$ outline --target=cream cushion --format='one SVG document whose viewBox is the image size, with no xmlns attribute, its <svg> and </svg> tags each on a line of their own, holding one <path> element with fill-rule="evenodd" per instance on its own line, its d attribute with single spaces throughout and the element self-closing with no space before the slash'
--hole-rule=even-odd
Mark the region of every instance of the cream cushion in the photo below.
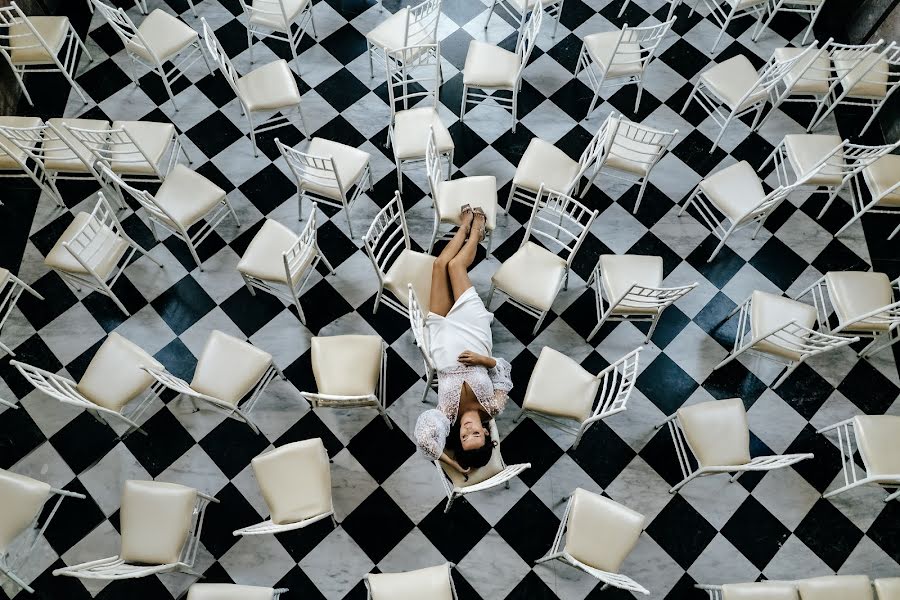
<svg viewBox="0 0 900 600">
<path fill-rule="evenodd" d="M 826 94 L 830 86 L 829 82 L 831 63 L 828 54 L 815 49 L 794 64 L 785 76 L 785 84 L 795 94 Z M 795 58 L 806 50 L 805 48 L 785 47 L 775 49 L 774 56 L 777 61 L 784 62 Z"/>
<path fill-rule="evenodd" d="M 896 577 L 892 578 L 886 578 L 876 579 L 874 582 L 874 586 L 879 600 L 900 600 L 900 577 Z"/>
<path fill-rule="evenodd" d="M 450 580 L 450 568 L 448 564 L 401 573 L 368 574 L 367 578 L 372 600 L 454 600 Z"/>
<path fill-rule="evenodd" d="M 536 363 L 527 387 L 522 405 L 523 409 L 558 417 L 569 418 L 583 421 L 589 416 L 601 381 L 594 375 L 583 368 L 575 361 L 554 349 L 544 345 Z"/>
<path fill-rule="evenodd" d="M 288 30 L 288 23 L 292 22 L 308 4 L 310 0 L 253 0 L 252 5 L 253 9 L 249 21 L 251 25 L 267 27 L 279 31 L 284 32 Z M 286 24 L 284 14 L 287 18 Z"/>
<path fill-rule="evenodd" d="M 24 531 L 29 528 L 34 520 L 41 511 L 43 506 L 50 494 L 51 486 L 46 483 L 21 475 L 6 470 L 0 469 L 0 497 L 3 501 L 3 509 L 0 513 L 0 557 L 4 554 L 9 545 Z"/>
<path fill-rule="evenodd" d="M 88 265 L 100 279 L 105 281 L 112 272 L 129 247 L 127 241 L 106 225 L 102 225 L 101 229 L 94 235 L 92 243 L 83 250 L 79 250 L 79 254 L 85 258 Z M 69 250 L 62 244 L 70 242 L 77 236 L 82 227 L 90 222 L 97 223 L 90 213 L 80 212 L 75 217 L 52 248 L 45 258 L 44 263 L 47 267 L 78 275 L 87 275 L 88 272 Z"/>
<path fill-rule="evenodd" d="M 17 146 L 4 135 L 0 134 L 0 170 L 20 169 L 20 162 L 25 162 L 28 157 L 28 153 Z M 0 116 L 0 127 L 21 128 L 28 128 L 40 126 L 42 122 L 40 118 L 36 117 Z M 30 147 L 34 150 L 34 144 Z"/>
<path fill-rule="evenodd" d="M 486 229 L 492 231 L 496 226 L 497 198 L 497 185 L 495 176 L 471 176 L 452 180 L 444 180 L 439 183 L 437 189 L 437 204 L 441 217 L 441 221 L 461 225 L 460 210 L 464 204 L 470 204 L 473 208 L 480 207 L 485 211 Z"/>
<path fill-rule="evenodd" d="M 429 126 L 433 131 L 438 153 L 445 153 L 454 150 L 454 144 L 449 132 L 441 120 L 439 115 L 433 107 L 424 107 L 399 111 L 394 115 L 393 132 L 393 148 L 395 157 L 401 160 L 406 159 L 416 159 L 425 157 Z"/>
<path fill-rule="evenodd" d="M 832 58 L 836 73 L 841 79 L 841 85 L 843 89 L 850 89 L 848 96 L 859 97 L 882 98 L 887 94 L 888 74 L 891 67 L 879 53 L 873 53 L 858 62 L 852 56 L 859 53 L 851 52 L 843 52 L 839 50 L 832 53 Z"/>
<path fill-rule="evenodd" d="M 426 314 L 430 304 L 430 299 L 433 265 L 436 257 L 404 248 L 388 269 L 384 278 L 384 287 L 404 306 L 408 306 L 408 285 L 411 283 Z"/>
<path fill-rule="evenodd" d="M 77 385 L 76 390 L 93 403 L 119 413 L 122 408 L 148 388 L 155 380 L 143 367 L 160 369 L 164 366 L 138 346 L 115 332 L 111 332 L 95 354 Z"/>
<path fill-rule="evenodd" d="M 751 6 L 764 3 L 767 0 L 728 0 L 728 2 L 731 6 L 735 6 L 736 8 L 741 9 Z M 803 0 L 803 2 L 797 2 L 799 3 L 803 3 L 807 0 Z"/>
<path fill-rule="evenodd" d="M 799 594 L 801 600 L 873 600 L 872 586 L 867 576 L 827 576 L 802 580 L 797 583 Z"/>
<path fill-rule="evenodd" d="M 762 582 L 748 583 L 728 584 L 722 585 L 722 600 L 797 600 L 798 594 L 796 587 L 792 584 L 786 583 Z"/>
<path fill-rule="evenodd" d="M 887 275 L 883 273 L 852 271 L 827 272 L 825 279 L 829 297 L 841 324 L 853 321 L 874 310 L 882 309 L 893 302 L 893 289 Z M 890 322 L 877 322 L 870 320 L 865 320 L 847 327 L 845 331 L 888 331 Z"/>
<path fill-rule="evenodd" d="M 477 40 L 472 40 L 469 45 L 463 71 L 463 85 L 479 88 L 514 88 L 520 65 L 519 58 L 515 52 L 511 52 L 498 46 Z"/>
<path fill-rule="evenodd" d="M 649 288 L 660 288 L 663 278 L 663 261 L 661 257 L 637 255 L 600 255 L 599 260 L 599 268 L 601 275 L 601 280 L 609 302 L 615 302 L 630 290 L 634 284 Z M 612 311 L 616 314 L 654 314 L 658 312 L 658 308 L 635 302 L 630 303 L 626 300 L 618 304 Z"/>
<path fill-rule="evenodd" d="M 161 184 L 153 200 L 170 215 L 174 224 L 187 229 L 199 221 L 226 198 L 226 192 L 202 175 L 181 164 L 177 164 Z"/>
<path fill-rule="evenodd" d="M 411 29 L 415 39 L 409 39 L 407 33 L 407 20 L 408 8 L 403 8 L 388 17 L 368 33 L 366 37 L 373 45 L 388 50 L 401 48 L 414 45 L 419 46 L 435 43 L 430 35 L 422 36 L 421 27 L 412 25 Z M 408 56 L 412 58 L 420 52 L 415 52 Z M 412 24 L 413 18 L 409 18 Z"/>
<path fill-rule="evenodd" d="M 643 528 L 645 519 L 643 515 L 607 498 L 577 487 L 573 495 L 567 526 L 566 541 L 564 551 L 576 560 L 593 568 L 612 573 L 617 573 L 622 563 L 637 543 Z"/>
<path fill-rule="evenodd" d="M 155 9 L 145 18 L 137 29 L 142 38 L 135 36 L 125 45 L 125 49 L 153 65 L 158 58 L 160 62 L 164 62 L 173 57 L 191 44 L 197 41 L 199 36 L 195 30 L 177 18 L 159 9 Z"/>
<path fill-rule="evenodd" d="M 187 596 L 187 600 L 272 600 L 275 591 L 271 588 L 231 584 L 206 584 L 196 583 L 189 588 Z"/>
<path fill-rule="evenodd" d="M 700 78 L 727 107 L 734 111 L 738 111 L 767 98 L 766 92 L 757 85 L 759 74 L 747 58 L 743 55 L 737 55 L 721 63 L 717 64 L 702 74 Z M 744 99 L 744 94 L 750 94 Z"/>
<path fill-rule="evenodd" d="M 369 396 L 375 393 L 380 372 L 383 352 L 382 339 L 376 335 L 340 335 L 342 336 L 313 337 L 311 341 L 311 354 L 313 374 L 320 394 L 340 396 Z"/>
<path fill-rule="evenodd" d="M 340 180 L 345 192 L 358 182 L 364 171 L 370 159 L 370 153 L 336 142 L 321 138 L 313 138 L 307 148 L 306 153 L 317 157 L 333 159 L 336 173 Z M 303 188 L 331 199 L 339 201 L 343 199 L 336 180 L 332 181 L 333 174 L 329 172 L 327 176 L 328 182 L 334 185 L 325 185 L 322 181 L 302 180 Z M 321 180 L 326 178 L 325 171 L 315 171 Z"/>
<path fill-rule="evenodd" d="M 57 54 L 64 44 L 69 26 L 69 21 L 68 17 L 48 16 L 28 16 L 28 20 L 34 29 L 46 44 L 46 49 L 25 22 L 20 21 L 11 25 L 8 30 L 9 39 L 4 41 L 4 45 L 8 44 L 10 49 L 10 59 L 13 64 L 20 65 L 53 63 Z"/>
<path fill-rule="evenodd" d="M 799 325 L 812 330 L 817 318 L 816 308 L 791 299 L 756 290 L 751 294 L 751 335 L 755 337 L 769 333 L 793 321 Z M 773 338 L 761 340 L 754 345 L 753 349 L 785 358 L 792 361 L 800 359 L 802 355 L 794 348 L 785 346 L 779 341 Z"/>
<path fill-rule="evenodd" d="M 66 129 L 66 125 L 79 129 L 83 129 L 95 131 L 107 131 L 110 127 L 110 122 L 101 120 L 60 118 L 51 118 L 46 122 L 60 132 L 59 137 L 53 129 L 48 128 L 44 131 L 43 148 L 45 169 L 51 171 L 89 173 L 88 169 L 84 163 L 93 164 L 92 155 L 88 148 L 74 138 Z"/>
<path fill-rule="evenodd" d="M 520 12 L 527 10 L 531 10 L 535 4 L 537 0 L 511 0 L 512 4 L 518 8 Z M 541 5 L 545 7 L 554 4 L 560 0 L 541 0 Z"/>
<path fill-rule="evenodd" d="M 808 134 L 791 134 L 785 136 L 784 141 L 787 156 L 795 173 L 799 178 L 812 171 L 821 160 L 842 143 L 842 139 L 836 135 Z M 845 163 L 842 150 L 828 158 L 828 162 L 822 165 L 814 176 L 807 180 L 807 184 L 814 185 L 839 185 L 842 181 L 841 168 Z"/>
<path fill-rule="evenodd" d="M 512 298 L 542 311 L 550 310 L 566 271 L 566 262 L 559 256 L 537 244 L 527 240 L 509 259 L 502 263 L 491 279 L 493 284 Z"/>
<path fill-rule="evenodd" d="M 116 152 L 116 159 L 111 161 L 110 165 L 113 171 L 120 174 L 143 175 L 155 175 L 167 151 L 172 145 L 172 141 L 175 134 L 175 127 L 170 123 L 165 123 L 142 121 L 113 121 L 112 130 L 124 130 L 126 135 L 120 135 L 121 140 L 130 138 L 133 143 L 110 144 L 110 152 Z"/>
<path fill-rule="evenodd" d="M 641 48 L 638 43 L 624 39 L 619 44 L 619 39 L 622 35 L 622 31 L 610 31 L 606 32 L 591 34 L 584 37 L 584 44 L 590 56 L 605 72 L 606 78 L 614 78 L 640 74 L 642 70 L 641 53 Z"/>
<path fill-rule="evenodd" d="M 300 93 L 293 75 L 286 61 L 282 59 L 272 62 L 257 68 L 237 79 L 236 84 L 239 95 L 248 110 L 252 112 L 260 111 L 277 110 L 297 106 L 301 100 Z"/>
<path fill-rule="evenodd" d="M 239 272 L 264 281 L 275 282 L 283 284 L 288 284 L 287 275 L 284 264 L 283 254 L 287 252 L 298 242 L 299 238 L 294 232 L 277 221 L 266 218 L 260 230 L 254 237 L 237 266 Z M 299 266 L 291 284 L 295 285 L 305 271 L 307 266 L 316 254 L 309 252 Z"/>
<path fill-rule="evenodd" d="M 121 547 L 120 557 L 127 563 L 140 563 L 154 565 L 161 565 L 179 562 L 182 549 L 189 535 L 197 493 L 195 489 L 172 483 L 130 480 L 125 482 L 122 497 L 120 513 Z"/>
<path fill-rule="evenodd" d="M 615 136 L 607 135 L 604 141 L 604 150 L 605 158 L 604 165 L 642 177 L 647 175 L 655 158 L 663 149 L 658 145 L 645 143 L 631 138 L 617 131 Z M 609 124 L 610 129 L 619 123 L 619 118 L 612 118 Z"/>
<path fill-rule="evenodd" d="M 856 434 L 859 450 L 869 476 L 890 475 L 900 475 L 900 416 L 886 415 L 861 415 L 854 417 L 854 430 Z"/>
<path fill-rule="evenodd" d="M 198 361 L 190 387 L 198 392 L 235 406 L 262 378 L 272 363 L 272 356 L 248 343 L 217 330 L 213 330 Z"/>
<path fill-rule="evenodd" d="M 702 191 L 732 223 L 740 221 L 755 210 L 766 198 L 766 194 L 761 182 L 752 166 L 746 161 L 741 161 L 717 172 L 703 180 L 699 184 Z"/>
<path fill-rule="evenodd" d="M 708 401 L 680 408 L 677 412 L 678 421 L 689 445 L 701 467 L 712 466 L 737 466 L 749 463 L 751 459 L 749 450 L 750 440 L 746 412 L 741 399 Z"/>
<path fill-rule="evenodd" d="M 440 461 L 438 463 L 450 480 L 455 489 L 461 489 L 484 482 L 501 472 L 505 468 L 500 451 L 500 444 L 499 431 L 494 420 L 490 419 L 489 426 L 492 442 L 495 442 L 490 459 L 484 466 L 472 469 L 468 474 L 468 478 L 456 469 Z M 444 449 L 448 456 L 455 459 L 455 453 L 449 449 Z"/>
<path fill-rule="evenodd" d="M 565 193 L 572 184 L 580 168 L 579 163 L 551 144 L 535 136 L 530 142 L 519 163 L 512 184 L 537 193 L 542 183 L 548 189 Z"/>
<path fill-rule="evenodd" d="M 897 185 L 900 180 L 900 155 L 890 154 L 883 156 L 870 165 L 863 169 L 863 176 L 870 191 L 874 197 L 882 196 L 878 203 L 883 206 L 900 207 L 900 187 L 896 187 L 893 191 L 888 193 L 888 190 Z"/>
<path fill-rule="evenodd" d="M 315 438 L 284 445 L 254 458 L 251 463 L 266 503 L 270 509 L 271 521 L 277 525 L 294 524 L 332 511 L 331 480 L 328 456 L 321 439 Z"/>
</svg>

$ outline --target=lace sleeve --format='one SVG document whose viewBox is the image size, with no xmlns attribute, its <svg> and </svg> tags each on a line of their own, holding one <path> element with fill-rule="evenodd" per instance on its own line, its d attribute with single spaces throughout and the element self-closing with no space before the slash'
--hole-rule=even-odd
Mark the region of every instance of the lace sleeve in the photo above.
<svg viewBox="0 0 900 600">
<path fill-rule="evenodd" d="M 491 410 L 490 409 L 491 416 L 495 416 L 501 412 L 505 407 L 507 401 L 508 393 L 513 387 L 511 376 L 511 366 L 509 362 L 502 358 L 494 357 L 497 365 L 487 370 L 494 389 Z"/>
<path fill-rule="evenodd" d="M 442 412 L 436 409 L 430 409 L 421 414 L 416 423 L 414 434 L 418 447 L 424 456 L 430 460 L 437 460 L 443 452 L 447 438 L 450 432 L 450 421 Z"/>
</svg>

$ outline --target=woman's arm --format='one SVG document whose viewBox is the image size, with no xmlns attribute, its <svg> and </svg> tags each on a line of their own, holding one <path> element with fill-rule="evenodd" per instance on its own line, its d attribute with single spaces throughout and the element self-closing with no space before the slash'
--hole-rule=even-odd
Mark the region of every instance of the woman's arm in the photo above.
<svg viewBox="0 0 900 600">
<path fill-rule="evenodd" d="M 440 462 L 441 462 L 451 467 L 464 474 L 467 474 L 471 469 L 464 469 L 452 458 L 444 452 L 443 452 L 439 458 Z"/>
<path fill-rule="evenodd" d="M 496 359 L 467 350 L 459 355 L 458 360 L 461 364 L 472 366 L 483 366 L 489 369 L 494 368 L 497 363 Z"/>
</svg>

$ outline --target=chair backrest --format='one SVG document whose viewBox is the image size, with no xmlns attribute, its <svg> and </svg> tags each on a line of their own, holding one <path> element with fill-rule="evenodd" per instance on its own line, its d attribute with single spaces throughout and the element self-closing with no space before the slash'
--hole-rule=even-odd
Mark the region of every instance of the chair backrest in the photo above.
<svg viewBox="0 0 900 600">
<path fill-rule="evenodd" d="M 154 58 L 157 63 L 160 63 L 159 58 L 153 49 L 147 42 L 141 32 L 122 7 L 116 8 L 108 5 L 98 0 L 91 0 L 96 11 L 100 13 L 111 26 L 127 49 L 132 46 L 140 48 L 150 56 Z"/>
<path fill-rule="evenodd" d="M 859 338 L 850 338 L 819 332 L 792 321 L 766 335 L 763 339 L 773 345 L 777 346 L 797 355 L 799 360 L 804 360 L 812 356 L 847 345 L 859 340 Z"/>
<path fill-rule="evenodd" d="M 39 125 L 31 127 L 22 127 L 0 126 L 0 136 L 4 137 L 6 142 L 25 154 L 34 161 L 43 165 L 45 155 L 43 147 L 43 141 L 45 132 L 49 127 L 45 122 Z M 20 161 L 16 155 L 12 157 L 23 169 L 27 166 Z M 60 149 L 54 150 L 54 157 L 59 158 Z M 76 158 L 74 151 L 71 158 Z"/>
<path fill-rule="evenodd" d="M 646 173 L 660 160 L 678 133 L 677 129 L 671 132 L 660 131 L 628 120 L 612 112 L 600 129 L 605 129 L 602 161 L 606 162 L 611 156 L 628 162 L 642 165 Z"/>
<path fill-rule="evenodd" d="M 309 258 L 317 251 L 317 232 L 316 217 L 317 203 L 312 203 L 310 214 L 304 227 L 297 241 L 282 254 L 287 282 L 295 282 L 297 278 L 311 262 Z"/>
<path fill-rule="evenodd" d="M 34 293 L 34 291 L 22 281 L 7 270 L 0 267 L 0 331 L 16 304 L 19 298 L 25 289 L 29 289 L 30 292 Z"/>
<path fill-rule="evenodd" d="M 125 242 L 134 244 L 124 231 L 115 213 L 106 200 L 102 192 L 98 194 L 98 200 L 90 216 L 75 235 L 68 241 L 62 244 L 88 272 L 97 277 L 94 266 L 102 261 L 104 257 L 108 256 L 114 246 Z"/>
<path fill-rule="evenodd" d="M 419 5 L 408 9 L 405 33 L 403 46 L 412 46 L 437 43 L 437 31 L 441 9 L 441 0 L 424 0 Z"/>
<path fill-rule="evenodd" d="M 408 284 L 409 303 L 408 305 L 410 324 L 414 336 L 415 342 L 421 353 L 427 369 L 431 371 L 435 371 L 435 365 L 430 352 L 430 340 L 428 334 L 426 323 L 426 314 L 423 310 L 420 302 L 412 284 Z"/>
<path fill-rule="evenodd" d="M 521 245 L 526 244 L 532 235 L 550 249 L 565 259 L 567 267 L 571 267 L 574 257 L 584 240 L 598 212 L 589 210 L 585 205 L 562 193 L 545 189 L 543 184 L 539 190 Z"/>
<path fill-rule="evenodd" d="M 0 7 L 0 51 L 12 67 L 11 56 L 14 47 L 16 51 L 27 51 L 42 47 L 50 57 L 56 57 L 55 48 L 50 47 L 28 18 L 15 2 L 11 2 L 8 6 Z"/>
<path fill-rule="evenodd" d="M 639 354 L 642 348 L 638 347 L 613 363 L 596 375 L 600 382 L 597 405 L 593 412 L 593 417 L 605 417 L 625 410 L 627 402 L 634 387 L 638 373 L 639 359 Z"/>
<path fill-rule="evenodd" d="M 858 86 L 867 84 L 884 85 L 890 76 L 886 71 L 890 69 L 890 63 L 884 63 L 881 59 L 889 59 L 893 52 L 894 42 L 879 52 L 884 40 L 880 39 L 873 43 L 856 45 L 833 43 L 830 48 L 830 56 L 836 76 L 836 80 L 832 90 L 838 82 L 842 85 L 841 99 Z M 884 77 L 879 81 L 879 73 Z"/>
<path fill-rule="evenodd" d="M 665 288 L 657 288 L 633 284 L 618 303 L 610 307 L 611 311 L 619 304 L 640 308 L 642 312 L 653 310 L 658 312 L 672 305 L 698 285 L 697 282 L 689 285 Z M 618 300 L 611 298 L 610 303 Z"/>
<path fill-rule="evenodd" d="M 561 190 L 567 193 L 571 193 L 575 186 L 586 172 L 597 160 L 603 153 L 607 133 L 607 123 L 606 121 L 599 127 L 597 132 L 582 152 L 579 158 L 579 166 L 578 170 L 572 179 L 567 185 L 566 190 Z"/>
<path fill-rule="evenodd" d="M 437 192 L 440 183 L 444 180 L 442 167 L 439 153 L 437 148 L 436 141 L 432 127 L 429 127 L 428 137 L 426 143 L 425 161 L 426 169 L 426 174 L 430 188 L 435 211 L 438 211 Z"/>
<path fill-rule="evenodd" d="M 386 63 L 388 91 L 392 122 L 397 110 L 406 110 L 417 104 L 424 106 L 429 104 L 436 109 L 438 102 L 439 89 L 441 82 L 439 45 L 436 43 L 405 47 L 387 52 L 389 57 Z"/>
<path fill-rule="evenodd" d="M 338 173 L 333 157 L 329 156 L 317 156 L 299 151 L 282 143 L 276 138 L 276 145 L 281 153 L 299 185 L 305 183 L 322 188 L 331 188 L 339 191 L 342 198 L 346 198 L 345 189 Z"/>
<path fill-rule="evenodd" d="M 381 281 L 382 281 L 390 265 L 403 250 L 411 248 L 411 244 L 403 207 L 399 192 L 395 192 L 395 196 L 376 216 L 363 238 L 363 243 Z"/>
<path fill-rule="evenodd" d="M 881 157 L 891 152 L 900 145 L 900 140 L 894 143 L 876 146 L 869 146 L 851 143 L 848 139 L 844 139 L 842 142 L 821 159 L 806 173 L 798 174 L 798 185 L 808 180 L 817 174 L 824 172 L 831 176 L 841 177 L 841 186 L 871 165 Z"/>
<path fill-rule="evenodd" d="M 89 150 L 94 160 L 105 166 L 110 166 L 114 162 L 126 169 L 131 165 L 149 165 L 159 175 L 158 166 L 125 128 L 100 130 L 76 128 L 64 123 L 63 126 L 73 138 Z"/>
<path fill-rule="evenodd" d="M 177 220 L 162 206 L 157 203 L 155 199 L 148 191 L 135 188 L 126 182 L 107 165 L 99 160 L 95 164 L 95 171 L 102 186 L 106 189 L 107 193 L 117 195 L 124 205 L 123 189 L 138 202 L 145 211 L 150 219 L 160 223 L 169 228 L 182 229 L 177 224 Z"/>
<path fill-rule="evenodd" d="M 845 46 L 834 42 L 833 38 L 828 38 L 824 44 L 816 50 L 807 58 L 808 62 L 801 68 L 802 63 L 798 63 L 796 76 L 793 80 L 794 84 L 802 80 L 824 82 L 828 83 L 829 87 L 835 87 L 840 78 L 835 75 L 831 62 L 831 54 L 837 48 Z M 790 86 L 785 90 L 790 93 Z M 814 40 L 813 45 L 817 42 Z"/>
<path fill-rule="evenodd" d="M 525 25 L 521 36 L 519 37 L 515 51 L 519 60 L 519 68 L 517 72 L 517 80 L 522 77 L 522 73 L 528 62 L 536 42 L 536 38 L 540 31 L 544 12 L 542 2 L 535 2 L 528 21 Z"/>
<path fill-rule="evenodd" d="M 883 51 L 876 56 L 868 56 L 862 62 L 859 68 L 859 78 L 855 77 L 852 71 L 845 76 L 853 82 L 845 86 L 850 97 L 869 97 L 868 93 L 856 91 L 871 86 L 878 87 L 885 86 L 885 97 L 891 95 L 900 85 L 900 45 L 892 41 Z"/>
<path fill-rule="evenodd" d="M 660 43 L 676 19 L 672 18 L 657 25 L 629 27 L 627 22 L 621 31 L 607 68 L 617 67 L 628 69 L 639 68 L 642 73 L 653 57 Z"/>
<path fill-rule="evenodd" d="M 13 359 L 10 363 L 30 384 L 43 393 L 61 402 L 81 407 L 94 407 L 95 405 L 84 397 L 77 391 L 75 382 L 58 375 Z"/>
<path fill-rule="evenodd" d="M 763 93 L 771 97 L 777 92 L 777 86 L 782 85 L 785 79 L 798 64 L 804 64 L 810 55 L 816 52 L 817 43 L 815 40 L 811 45 L 795 56 L 778 60 L 774 55 L 764 66 L 755 84 L 747 90 L 735 105 L 741 107 L 746 105 L 748 98 Z"/>
<path fill-rule="evenodd" d="M 208 24 L 205 17 L 201 17 L 204 43 L 209 56 L 214 60 L 221 72 L 240 101 L 244 102 L 241 96 L 237 85 L 237 81 L 240 76 L 234 67 L 230 59 L 224 49 L 219 42 L 212 29 Z"/>
<path fill-rule="evenodd" d="M 291 21 L 288 18 L 288 13 L 285 6 L 284 0 L 252 0 L 250 3 L 245 0 L 241 0 L 241 5 L 245 13 L 249 20 L 255 16 L 261 16 L 264 21 L 283 21 L 286 27 Z"/>
<path fill-rule="evenodd" d="M 745 214 L 739 223 L 747 223 L 763 217 L 767 215 L 786 199 L 799 183 L 795 183 L 787 186 L 779 186 L 775 188 L 768 194 L 763 199 L 754 209 Z"/>
</svg>

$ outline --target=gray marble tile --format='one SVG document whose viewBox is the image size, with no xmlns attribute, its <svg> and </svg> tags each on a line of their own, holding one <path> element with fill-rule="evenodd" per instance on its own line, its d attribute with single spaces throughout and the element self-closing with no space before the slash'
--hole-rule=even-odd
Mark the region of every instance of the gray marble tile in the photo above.
<svg viewBox="0 0 900 600">
<path fill-rule="evenodd" d="M 300 562 L 300 566 L 322 595 L 329 600 L 337 600 L 344 597 L 358 582 L 363 574 L 370 572 L 374 564 L 345 531 L 339 528 L 330 534 Z M 342 560 L 334 560 L 338 555 Z"/>
<path fill-rule="evenodd" d="M 254 535 L 252 536 L 242 536 L 218 561 L 233 580 L 244 584 L 271 587 L 289 572 L 296 564 L 289 554 L 273 535 Z"/>
<path fill-rule="evenodd" d="M 519 556 L 502 538 L 499 534 L 492 530 L 482 538 L 480 542 L 473 548 L 459 564 L 457 568 L 467 581 L 482 597 L 489 598 L 505 597 L 518 583 L 528 571 L 529 567 Z M 486 569 L 485 565 L 491 565 L 491 569 Z"/>
</svg>

